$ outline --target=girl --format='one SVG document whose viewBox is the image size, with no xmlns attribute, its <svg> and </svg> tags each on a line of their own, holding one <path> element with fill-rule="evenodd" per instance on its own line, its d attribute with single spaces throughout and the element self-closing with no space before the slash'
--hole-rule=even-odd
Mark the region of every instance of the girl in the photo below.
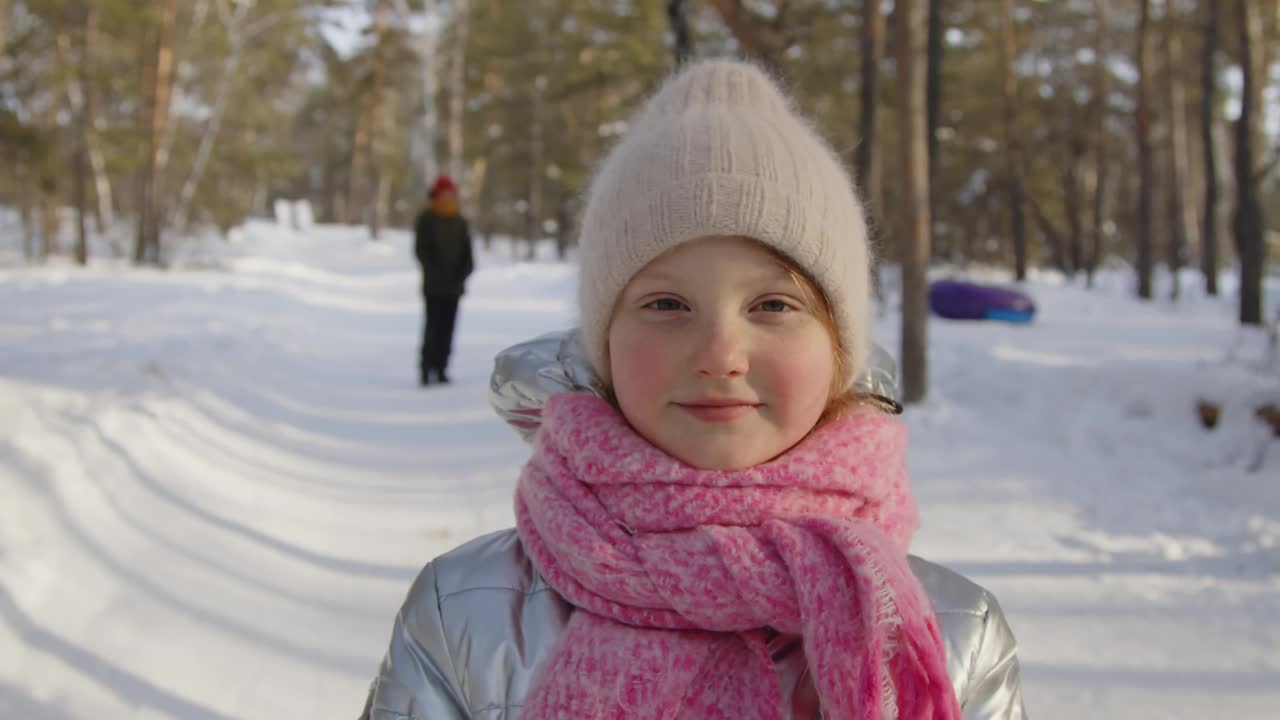
<svg viewBox="0 0 1280 720">
<path fill-rule="evenodd" d="M 371 692 L 367 716 L 374 719 L 754 718 L 1022 718 L 1023 714 L 1014 640 L 992 596 L 962 577 L 906 553 L 918 518 L 907 481 L 904 426 L 878 399 L 856 390 L 869 371 L 869 257 L 862 208 L 839 161 L 766 74 L 748 64 L 716 60 L 685 68 L 652 97 L 593 178 L 580 233 L 581 349 L 590 372 L 577 372 L 571 356 L 533 375 L 556 375 L 599 391 L 560 393 L 513 416 L 541 424 L 516 491 L 516 528 L 473 541 L 427 564 L 397 617 L 389 651 Z"/>
</svg>

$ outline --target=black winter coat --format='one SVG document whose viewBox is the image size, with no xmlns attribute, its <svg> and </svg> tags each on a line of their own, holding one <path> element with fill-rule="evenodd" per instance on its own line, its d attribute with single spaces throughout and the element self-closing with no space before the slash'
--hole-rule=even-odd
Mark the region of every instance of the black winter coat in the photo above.
<svg viewBox="0 0 1280 720">
<path fill-rule="evenodd" d="M 427 296 L 461 296 L 465 290 L 465 282 L 474 269 L 471 238 L 467 222 L 459 215 L 443 216 L 426 209 L 419 215 L 415 224 L 415 253 L 423 272 L 422 293 Z"/>
</svg>

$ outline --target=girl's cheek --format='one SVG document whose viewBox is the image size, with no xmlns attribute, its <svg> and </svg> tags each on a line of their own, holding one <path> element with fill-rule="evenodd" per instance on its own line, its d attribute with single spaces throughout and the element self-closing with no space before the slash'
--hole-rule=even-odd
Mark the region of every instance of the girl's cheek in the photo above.
<svg viewBox="0 0 1280 720">
<path fill-rule="evenodd" d="M 630 324 L 611 334 L 610 343 L 610 355 L 615 385 L 623 384 L 648 388 L 660 383 L 664 367 L 670 363 L 669 343 L 664 342 L 658 333 L 648 332 L 642 324 Z"/>
<path fill-rule="evenodd" d="M 799 342 L 791 346 L 789 351 L 772 353 L 769 362 L 771 382 L 776 391 L 795 403 L 825 407 L 832 383 L 835 366 L 833 353 L 824 332 L 820 342 Z"/>
</svg>

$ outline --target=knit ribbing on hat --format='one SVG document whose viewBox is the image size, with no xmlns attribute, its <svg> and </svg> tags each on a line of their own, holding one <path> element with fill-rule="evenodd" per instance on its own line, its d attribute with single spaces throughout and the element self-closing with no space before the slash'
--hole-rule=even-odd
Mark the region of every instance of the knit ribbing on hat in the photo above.
<svg viewBox="0 0 1280 720">
<path fill-rule="evenodd" d="M 686 241 L 713 236 L 749 237 L 777 250 L 802 268 L 821 288 L 833 313 L 841 347 L 848 357 L 845 382 L 850 385 L 865 366 L 869 343 L 870 274 L 866 222 L 852 183 L 836 154 L 793 108 L 788 98 L 762 70 L 748 63 L 719 60 L 694 64 L 670 78 L 636 115 L 625 136 L 600 165 L 589 190 L 580 230 L 579 299 L 584 348 L 597 373 L 608 379 L 608 327 L 617 298 L 633 276 L 654 259 Z"/>
</svg>

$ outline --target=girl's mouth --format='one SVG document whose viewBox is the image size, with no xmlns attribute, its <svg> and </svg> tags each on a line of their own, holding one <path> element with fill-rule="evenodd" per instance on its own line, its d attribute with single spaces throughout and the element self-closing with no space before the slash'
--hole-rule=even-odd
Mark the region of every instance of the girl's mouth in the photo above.
<svg viewBox="0 0 1280 720">
<path fill-rule="evenodd" d="M 704 422 L 720 423 L 734 421 L 755 412 L 759 404 L 735 400 L 713 400 L 709 399 L 692 401 L 685 403 L 676 403 L 677 406 L 695 418 Z"/>
</svg>

